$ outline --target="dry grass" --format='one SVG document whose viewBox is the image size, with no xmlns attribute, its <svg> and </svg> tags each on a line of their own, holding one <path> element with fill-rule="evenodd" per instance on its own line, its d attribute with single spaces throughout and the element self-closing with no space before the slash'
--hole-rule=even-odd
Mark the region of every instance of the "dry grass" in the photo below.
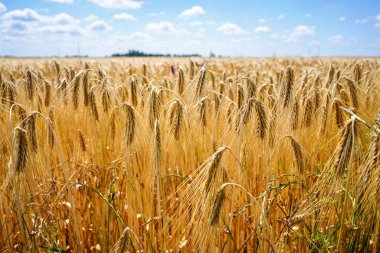
<svg viewBox="0 0 380 253">
<path fill-rule="evenodd" d="M 235 59 L 120 58 L 116 59 L 22 59 L 3 59 L 0 68 L 0 252 L 42 252 L 46 251 L 103 252 L 163 252 L 168 249 L 177 252 L 314 252 L 347 251 L 378 252 L 380 248 L 380 161 L 380 114 L 380 63 L 378 59 L 331 58 Z"/>
</svg>

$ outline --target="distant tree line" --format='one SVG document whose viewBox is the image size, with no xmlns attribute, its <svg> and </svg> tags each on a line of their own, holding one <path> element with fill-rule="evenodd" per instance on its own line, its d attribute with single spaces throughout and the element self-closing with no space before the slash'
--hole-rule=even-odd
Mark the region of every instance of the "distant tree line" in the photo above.
<svg viewBox="0 0 380 253">
<path fill-rule="evenodd" d="M 117 53 L 110 55 L 113 57 L 173 57 L 201 57 L 201 55 L 199 54 L 166 54 L 150 53 L 146 53 L 142 51 L 136 50 L 130 50 L 126 53 Z"/>
</svg>

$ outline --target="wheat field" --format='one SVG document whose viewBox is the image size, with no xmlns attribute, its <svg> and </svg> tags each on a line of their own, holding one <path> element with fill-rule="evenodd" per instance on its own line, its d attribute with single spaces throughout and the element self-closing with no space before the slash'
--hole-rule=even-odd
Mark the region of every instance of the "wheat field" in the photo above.
<svg viewBox="0 0 380 253">
<path fill-rule="evenodd" d="M 158 58 L 1 59 L 0 71 L 0 252 L 380 252 L 380 60 L 376 58 L 269 58 L 258 59 L 209 58 Z"/>
</svg>

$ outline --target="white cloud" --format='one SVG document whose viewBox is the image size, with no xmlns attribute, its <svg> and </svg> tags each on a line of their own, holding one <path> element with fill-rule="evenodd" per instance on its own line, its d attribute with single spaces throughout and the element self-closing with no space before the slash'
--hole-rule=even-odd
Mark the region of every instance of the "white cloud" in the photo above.
<svg viewBox="0 0 380 253">
<path fill-rule="evenodd" d="M 300 38 L 307 36 L 311 36 L 315 34 L 315 27 L 313 26 L 299 25 L 293 29 L 290 33 L 290 34 L 282 37 L 284 38 L 283 42 L 297 42 L 301 39 Z M 290 31 L 285 31 L 288 32 Z"/>
<path fill-rule="evenodd" d="M 307 14 L 306 12 L 305 17 L 310 18 L 312 17 L 312 14 L 308 13 Z"/>
<path fill-rule="evenodd" d="M 193 6 L 192 8 L 185 10 L 177 16 L 180 18 L 182 18 L 196 16 L 204 14 L 206 14 L 206 12 L 203 8 L 202 6 Z"/>
<path fill-rule="evenodd" d="M 346 17 L 342 16 L 343 17 L 339 17 L 339 21 L 343 22 L 347 20 Z"/>
<path fill-rule="evenodd" d="M 306 36 L 314 35 L 315 33 L 315 28 L 314 26 L 298 25 L 299 26 L 295 27 L 291 34 L 291 37 L 296 38 Z"/>
<path fill-rule="evenodd" d="M 342 42 L 343 40 L 343 36 L 339 34 L 338 35 L 332 36 L 327 39 L 330 43 L 334 44 L 338 44 Z"/>
<path fill-rule="evenodd" d="M 37 22 L 52 24 L 50 23 L 63 25 L 66 24 L 78 24 L 80 20 L 77 20 L 73 17 L 70 15 L 66 13 L 60 13 L 54 16 L 43 16 L 39 14 L 35 11 L 31 9 L 18 9 L 8 12 L 2 16 L 2 19 L 6 21 L 7 22 L 14 22 L 35 23 L 39 23 Z"/>
<path fill-rule="evenodd" d="M 141 0 L 88 0 L 91 2 L 99 6 L 99 7 L 111 9 L 138 9 L 142 7 L 143 1 Z"/>
<path fill-rule="evenodd" d="M 380 23 L 376 23 L 374 26 L 374 28 L 380 29 Z"/>
<path fill-rule="evenodd" d="M 73 0 L 45 0 L 45 1 L 58 3 L 69 4 L 73 3 L 75 1 Z"/>
<path fill-rule="evenodd" d="M 84 33 L 84 29 L 79 26 L 80 21 L 66 13 L 60 13 L 56 15 L 52 16 L 46 16 L 38 14 L 35 10 L 29 9 L 16 9 L 5 14 L 1 17 L 2 23 L 0 29 L 9 37 L 15 36 L 18 37 L 22 37 L 31 36 L 39 33 L 68 35 L 75 36 L 80 35 Z"/>
<path fill-rule="evenodd" d="M 376 18 L 376 19 L 380 21 L 380 14 L 378 14 Z"/>
<path fill-rule="evenodd" d="M 219 31 L 225 34 L 225 35 L 229 35 L 242 34 L 247 32 L 241 28 L 237 25 L 233 23 L 225 23 L 223 24 L 217 28 L 217 31 Z"/>
<path fill-rule="evenodd" d="M 182 29 L 177 29 L 174 25 L 174 24 L 170 22 L 163 21 L 161 22 L 155 22 L 149 23 L 145 26 L 145 30 L 152 32 L 157 33 L 171 32 L 177 34 L 189 34 L 189 31 Z"/>
<path fill-rule="evenodd" d="M 71 25 L 56 25 L 52 26 L 44 26 L 38 29 L 38 31 L 46 33 L 55 34 L 66 34 L 74 36 L 83 34 L 84 32 L 85 31 L 81 28 L 77 26 Z"/>
<path fill-rule="evenodd" d="M 105 22 L 101 20 L 97 20 L 95 21 L 86 27 L 90 30 L 93 31 L 99 31 L 110 30 L 113 28 Z"/>
<path fill-rule="evenodd" d="M 355 20 L 355 24 L 356 23 L 364 24 L 368 22 L 368 19 L 364 18 L 366 19 L 359 19 Z"/>
<path fill-rule="evenodd" d="M 145 42 L 149 41 L 152 37 L 149 35 L 145 33 L 141 32 L 134 32 L 127 36 L 123 35 L 111 35 L 110 40 L 116 42 L 114 43 L 119 43 L 124 44 L 127 42 Z"/>
<path fill-rule="evenodd" d="M 42 17 L 36 11 L 27 8 L 22 10 L 18 9 L 8 12 L 2 16 L 2 19 L 9 21 L 31 22 L 36 22 L 41 21 Z"/>
<path fill-rule="evenodd" d="M 0 12 L 3 12 L 7 10 L 7 8 L 1 1 L 0 3 Z"/>
<path fill-rule="evenodd" d="M 86 22 L 91 22 L 96 20 L 99 19 L 98 17 L 92 14 L 82 19 Z"/>
<path fill-rule="evenodd" d="M 113 15 L 113 18 L 119 20 L 133 20 L 137 19 L 132 15 L 127 13 L 121 13 Z"/>
<path fill-rule="evenodd" d="M 133 33 L 127 37 L 128 40 L 139 41 L 146 41 L 150 39 L 152 37 L 148 35 L 148 34 L 140 32 L 135 32 Z"/>
<path fill-rule="evenodd" d="M 26 38 L 20 37 L 5 36 L 0 38 L 0 42 L 14 43 L 23 42 L 28 42 L 24 39 Z"/>
<path fill-rule="evenodd" d="M 145 42 L 149 41 L 152 37 L 149 35 L 145 33 L 141 32 L 133 32 L 127 36 L 123 35 L 111 35 L 110 37 L 110 41 L 112 41 L 117 44 L 125 44 L 127 41 L 129 45 L 129 43 L 138 42 L 138 43 Z"/>
<path fill-rule="evenodd" d="M 149 31 L 154 32 L 158 32 L 171 31 L 175 29 L 173 23 L 169 22 L 151 22 L 153 23 L 148 23 L 145 27 L 146 30 Z"/>
<path fill-rule="evenodd" d="M 201 26 L 204 24 L 202 22 L 198 21 L 194 21 L 188 24 L 191 26 Z"/>
<path fill-rule="evenodd" d="M 197 46 L 202 44 L 202 42 L 198 40 L 192 40 L 188 42 L 187 45 L 188 46 Z"/>
<path fill-rule="evenodd" d="M 308 43 L 311 45 L 319 45 L 320 43 L 320 41 L 314 40 L 313 40 Z"/>
<path fill-rule="evenodd" d="M 267 32 L 271 31 L 271 28 L 267 26 L 258 26 L 253 30 L 257 33 Z"/>
<path fill-rule="evenodd" d="M 195 33 L 195 37 L 202 38 L 200 37 L 204 37 L 204 33 L 206 32 L 206 29 L 202 27 L 203 28 L 199 28 Z"/>
<path fill-rule="evenodd" d="M 257 21 L 260 23 L 265 23 L 269 21 L 269 19 L 261 18 Z"/>
<path fill-rule="evenodd" d="M 62 25 L 67 24 L 77 24 L 80 22 L 73 17 L 66 13 L 60 13 L 50 18 L 46 18 L 46 23 L 53 23 Z"/>
<path fill-rule="evenodd" d="M 282 14 L 276 17 L 278 18 L 276 19 L 281 20 L 285 18 L 285 16 L 286 15 Z"/>
<path fill-rule="evenodd" d="M 28 23 L 17 21 L 14 21 L 10 22 L 3 22 L 0 26 L 0 30 L 1 30 L 3 34 L 5 34 L 9 36 L 18 36 L 16 37 L 23 36 L 29 34 L 36 25 L 36 23 Z"/>
<path fill-rule="evenodd" d="M 230 40 L 230 44 L 231 43 L 235 45 L 240 45 L 243 41 L 242 40 L 237 38 L 234 38 Z"/>
</svg>

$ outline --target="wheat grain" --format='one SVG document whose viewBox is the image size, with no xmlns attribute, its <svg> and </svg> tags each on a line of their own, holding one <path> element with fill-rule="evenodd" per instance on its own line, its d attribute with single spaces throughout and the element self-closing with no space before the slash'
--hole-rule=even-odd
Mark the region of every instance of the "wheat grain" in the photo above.
<svg viewBox="0 0 380 253">
<path fill-rule="evenodd" d="M 127 117 L 126 124 L 126 130 L 125 134 L 126 138 L 126 142 L 127 146 L 130 146 L 132 143 L 134 139 L 135 135 L 135 129 L 136 121 L 135 112 L 131 105 L 127 104 L 129 103 L 124 103 L 123 105 L 125 109 L 126 113 L 126 119 Z"/>
<path fill-rule="evenodd" d="M 113 253 L 121 253 L 128 252 L 128 241 L 129 233 L 130 229 L 128 227 L 126 228 L 125 228 L 122 234 L 119 239 L 116 243 L 112 248 L 110 252 Z"/>
<path fill-rule="evenodd" d="M 283 97 L 283 107 L 287 107 L 289 104 L 291 100 L 292 91 L 294 86 L 294 71 L 289 67 L 287 67 L 285 73 L 285 75 L 282 89 L 283 89 L 282 95 Z"/>
<path fill-rule="evenodd" d="M 37 152 L 38 148 L 37 140 L 36 127 L 36 123 L 35 121 L 36 115 L 32 113 L 27 118 L 27 128 L 28 138 L 30 145 L 31 148 L 33 152 Z"/>
<path fill-rule="evenodd" d="M 78 134 L 79 138 L 80 146 L 83 152 L 86 152 L 86 144 L 85 137 L 82 131 L 78 130 Z"/>
<path fill-rule="evenodd" d="M 137 99 L 137 79 L 133 76 L 132 78 L 131 76 L 130 85 L 130 92 L 132 101 L 132 105 L 136 107 L 138 102 Z"/>
<path fill-rule="evenodd" d="M 221 186 L 223 187 L 219 188 L 216 194 L 216 196 L 213 204 L 212 211 L 210 219 L 210 224 L 211 226 L 215 226 L 218 223 L 222 207 L 224 202 L 226 198 L 225 193 L 225 187 Z"/>
<path fill-rule="evenodd" d="M 91 114 L 97 122 L 99 119 L 99 115 L 97 107 L 95 95 L 93 90 L 90 90 L 89 93 L 89 101 L 91 110 Z"/>
<path fill-rule="evenodd" d="M 357 130 L 356 126 L 355 121 L 354 119 L 349 119 L 351 120 L 347 121 L 343 129 L 341 138 L 337 147 L 335 156 L 336 156 L 334 161 L 333 162 L 333 167 L 337 174 L 341 176 L 345 170 L 346 170 L 352 155 L 353 147 L 354 140 L 357 134 Z"/>
<path fill-rule="evenodd" d="M 205 191 L 208 193 L 210 190 L 212 184 L 215 177 L 221 161 L 222 157 L 223 154 L 226 148 L 224 147 L 218 148 L 211 158 L 210 164 L 208 170 L 208 175 L 207 180 L 205 183 Z"/>
<path fill-rule="evenodd" d="M 173 133 L 176 140 L 179 140 L 179 137 L 183 119 L 183 107 L 181 103 L 177 100 L 174 100 L 171 105 L 170 110 L 170 121 L 171 129 Z"/>
<path fill-rule="evenodd" d="M 25 172 L 24 171 L 26 167 L 26 166 L 28 154 L 27 149 L 28 151 L 28 141 L 26 136 L 27 132 L 23 129 L 17 126 L 14 130 L 15 145 L 14 150 L 13 156 L 14 158 L 14 167 L 17 173 Z"/>
</svg>

